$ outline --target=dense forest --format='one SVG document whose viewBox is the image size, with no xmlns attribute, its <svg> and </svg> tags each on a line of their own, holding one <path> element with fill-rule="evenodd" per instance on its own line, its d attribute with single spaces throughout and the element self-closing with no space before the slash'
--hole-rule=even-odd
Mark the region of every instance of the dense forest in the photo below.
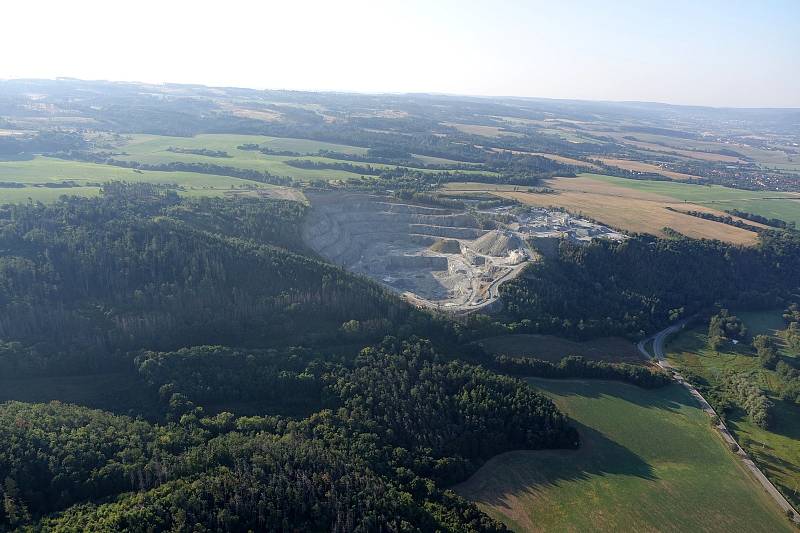
<svg viewBox="0 0 800 533">
<path fill-rule="evenodd" d="M 339 326 L 350 319 L 386 325 L 386 329 L 372 328 L 373 340 L 391 332 L 392 325 L 412 325 L 425 335 L 427 316 L 417 312 L 378 286 L 304 254 L 298 232 L 305 207 L 295 202 L 221 199 L 181 200 L 170 190 L 152 186 L 107 185 L 102 197 L 95 199 L 65 198 L 52 205 L 33 204 L 0 206 L 0 246 L 5 252 L 0 259 L 0 335 L 4 342 L 0 366 L 6 375 L 49 372 L 80 372 L 112 364 L 116 352 L 143 348 L 161 350 L 201 344 L 276 345 L 301 337 L 311 343 L 340 336 Z"/>
<path fill-rule="evenodd" d="M 0 476 L 5 480 L 0 491 L 4 501 L 0 526 L 18 526 L 44 519 L 38 526 L 55 531 L 184 530 L 191 525 L 213 530 L 330 531 L 506 531 L 501 526 L 443 487 L 464 479 L 489 457 L 506 450 L 524 448 L 576 447 L 580 438 L 550 401 L 518 380 L 439 356 L 428 341 L 387 339 L 347 363 L 320 365 L 309 382 L 317 381 L 323 409 L 301 421 L 272 416 L 236 417 L 227 412 L 208 417 L 202 408 L 172 392 L 168 405 L 175 416 L 161 425 L 60 403 L 34 405 L 11 402 L 0 406 L 0 436 L 7 445 L 0 452 Z M 240 391 L 213 377 L 221 363 L 211 361 L 207 354 L 220 354 L 220 348 L 201 348 L 169 354 L 144 354 L 139 369 L 162 391 L 184 391 L 198 400 L 239 395 Z M 193 359 L 179 372 L 171 371 L 164 361 L 172 358 Z M 253 379 L 268 388 L 277 376 L 268 372 Z M 276 364 L 299 367 L 291 354 Z M 304 395 L 308 389 L 288 387 L 285 394 Z M 185 374 L 202 374 L 201 382 Z M 222 357 L 238 357 L 232 350 Z"/>
<path fill-rule="evenodd" d="M 519 332 L 554 332 L 580 338 L 618 334 L 636 337 L 656 330 L 681 318 L 688 317 L 717 303 L 752 308 L 786 305 L 785 299 L 800 290 L 800 234 L 793 232 L 763 232 L 756 247 L 738 247 L 715 241 L 687 239 L 666 240 L 640 235 L 619 243 L 597 240 L 587 245 L 561 241 L 557 257 L 532 265 L 523 276 L 502 286 L 501 290 L 509 319 L 526 324 Z"/>
</svg>

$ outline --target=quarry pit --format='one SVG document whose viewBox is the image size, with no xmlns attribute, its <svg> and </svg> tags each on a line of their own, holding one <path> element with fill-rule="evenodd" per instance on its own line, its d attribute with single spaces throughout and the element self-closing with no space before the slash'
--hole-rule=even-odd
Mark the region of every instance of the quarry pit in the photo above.
<svg viewBox="0 0 800 533">
<path fill-rule="evenodd" d="M 488 210 L 458 209 L 409 203 L 391 196 L 356 192 L 336 191 L 306 193 L 312 207 L 303 230 L 303 238 L 307 245 L 323 258 L 352 272 L 370 277 L 400 294 L 414 304 L 460 313 L 485 309 L 498 302 L 500 284 L 519 275 L 529 262 L 538 260 L 539 255 L 529 242 L 544 250 L 555 245 L 560 238 L 586 240 L 596 237 L 625 238 L 608 228 L 561 213 L 538 208 L 513 209 L 505 207 Z"/>
</svg>

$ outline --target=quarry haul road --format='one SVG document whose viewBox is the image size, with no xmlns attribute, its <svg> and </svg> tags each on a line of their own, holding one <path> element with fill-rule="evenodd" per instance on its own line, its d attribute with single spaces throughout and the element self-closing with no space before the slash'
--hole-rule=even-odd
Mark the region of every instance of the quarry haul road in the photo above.
<svg viewBox="0 0 800 533">
<path fill-rule="evenodd" d="M 433 301 L 428 300 L 408 291 L 401 293 L 401 296 L 410 303 L 419 307 L 442 311 L 456 315 L 463 315 L 482 310 L 496 303 L 500 298 L 500 294 L 499 289 L 502 284 L 516 278 L 522 274 L 527 266 L 536 260 L 529 260 L 514 266 L 506 273 L 502 276 L 496 279 L 483 290 L 487 297 L 479 302 L 473 302 L 475 289 L 476 288 L 472 287 L 473 295 L 464 303 L 445 306 Z M 525 250 L 529 257 L 533 258 L 537 255 L 530 248 L 526 247 Z"/>
<path fill-rule="evenodd" d="M 638 350 L 649 359 L 655 359 L 657 364 L 668 373 L 679 383 L 688 389 L 690 393 L 699 403 L 702 409 L 710 416 L 719 420 L 715 411 L 701 393 L 672 367 L 667 360 L 664 351 L 664 344 L 668 336 L 682 329 L 686 324 L 688 320 L 683 320 L 641 341 L 637 345 Z M 736 441 L 724 423 L 720 420 L 715 427 L 732 450 L 739 458 L 743 464 L 760 483 L 765 490 L 787 514 L 791 513 L 791 519 L 795 524 L 800 524 L 800 516 L 794 508 L 763 473 Z M 654 356 L 650 354 L 644 346 L 652 340 Z"/>
</svg>

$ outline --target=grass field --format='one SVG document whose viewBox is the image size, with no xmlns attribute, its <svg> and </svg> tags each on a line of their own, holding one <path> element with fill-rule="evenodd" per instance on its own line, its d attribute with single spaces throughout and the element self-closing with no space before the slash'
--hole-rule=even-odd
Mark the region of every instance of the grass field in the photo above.
<svg viewBox="0 0 800 533">
<path fill-rule="evenodd" d="M 241 190 L 256 189 L 267 191 L 278 191 L 282 188 L 233 177 L 186 172 L 137 171 L 133 169 L 100 164 L 72 161 L 43 157 L 36 157 L 30 160 L 20 161 L 0 161 L 0 181 L 21 183 L 27 186 L 23 188 L 0 188 L 0 203 L 13 202 L 24 202 L 29 198 L 36 201 L 48 202 L 53 201 L 62 195 L 93 196 L 98 195 L 100 185 L 105 182 L 114 180 L 166 184 L 173 184 L 180 187 L 182 194 L 189 196 L 218 196 Z M 46 184 L 65 182 L 73 183 L 76 187 L 60 188 L 47 188 Z"/>
<path fill-rule="evenodd" d="M 632 342 L 619 337 L 610 337 L 594 339 L 590 341 L 578 342 L 556 336 L 546 335 L 515 334 L 498 336 L 482 339 L 478 341 L 486 351 L 492 354 L 501 354 L 515 356 L 527 356 L 556 362 L 567 356 L 576 355 L 595 360 L 641 364 L 646 363 Z"/>
<path fill-rule="evenodd" d="M 571 417 L 581 433 L 583 444 L 577 451 L 517 451 L 494 457 L 466 482 L 454 488 L 458 493 L 477 502 L 481 508 L 516 531 L 718 531 L 777 532 L 794 530 L 787 519 L 728 450 L 710 425 L 708 416 L 698 408 L 685 389 L 677 385 L 649 391 L 625 384 L 600 381 L 566 381 L 531 379 L 530 383 L 552 397 L 558 406 Z"/>
<path fill-rule="evenodd" d="M 752 380 L 768 393 L 774 403 L 774 422 L 770 431 L 759 428 L 748 420 L 743 412 L 734 412 L 729 417 L 729 425 L 740 444 L 754 459 L 775 485 L 796 505 L 800 505 L 800 405 L 780 400 L 777 395 L 781 388 L 781 380 L 775 372 L 762 368 L 752 349 L 748 346 L 728 346 L 718 352 L 708 349 L 706 333 L 701 326 L 681 333 L 670 340 L 667 347 L 668 358 L 674 366 L 702 377 L 710 383 L 714 383 L 721 372 L 728 370 L 749 374 Z M 772 335 L 781 348 L 781 355 L 789 357 L 781 339 L 775 334 L 783 327 L 780 310 L 764 312 L 750 312 L 734 313 L 743 320 L 751 335 L 762 334 Z"/>
<path fill-rule="evenodd" d="M 314 155 L 290 156 L 271 155 L 252 150 L 240 150 L 236 147 L 243 144 L 259 144 L 277 151 L 290 151 L 302 154 L 316 154 L 320 149 L 351 154 L 363 155 L 367 152 L 366 148 L 355 147 L 302 139 L 281 138 L 249 135 L 215 134 L 206 134 L 193 137 L 173 137 L 149 135 L 133 135 L 119 150 L 125 152 L 126 156 L 116 156 L 119 159 L 154 164 L 176 162 L 190 162 L 209 163 L 268 172 L 277 176 L 287 176 L 298 180 L 329 179 L 342 180 L 359 177 L 358 173 L 332 169 L 303 169 L 286 164 L 287 160 L 300 159 L 330 163 L 342 163 L 342 161 Z M 169 152 L 169 147 L 196 149 L 207 149 L 227 152 L 231 157 L 225 158 L 211 157 L 203 155 Z M 380 169 L 394 169 L 396 165 L 369 163 L 372 167 Z M 444 159 L 435 159 L 435 164 L 442 165 L 457 163 Z M 416 169 L 422 172 L 439 172 L 431 169 Z M 462 172 L 479 172 L 467 170 Z"/>
<path fill-rule="evenodd" d="M 105 181 L 118 180 L 178 185 L 183 195 L 191 196 L 212 195 L 228 195 L 257 187 L 261 194 L 291 197 L 285 189 L 233 177 L 189 172 L 140 171 L 116 166 L 43 157 L 36 157 L 30 160 L 16 161 L 0 161 L 0 181 L 23 183 L 25 188 L 0 188 L 0 202 L 24 202 L 30 199 L 45 202 L 53 201 L 62 195 L 94 196 L 98 194 L 100 185 Z M 248 143 L 260 144 L 278 151 L 289 151 L 301 153 L 317 153 L 320 149 L 353 154 L 365 154 L 368 149 L 309 140 L 248 135 L 212 134 L 189 137 L 172 137 L 141 134 L 130 136 L 112 151 L 122 154 L 114 155 L 115 159 L 151 164 L 179 162 L 192 163 L 204 163 L 269 172 L 274 175 L 304 181 L 315 179 L 340 180 L 361 177 L 358 173 L 332 169 L 300 169 L 285 163 L 298 157 L 269 155 L 249 150 L 239 150 L 237 146 Z M 226 151 L 231 157 L 222 158 L 188 153 L 168 152 L 169 147 Z M 441 165 L 461 164 L 447 159 L 419 157 L 420 162 Z M 315 156 L 301 156 L 302 158 L 321 162 L 342 163 L 338 160 Z M 50 188 L 44 185 L 67 181 L 80 187 Z M 394 165 L 370 164 L 377 168 L 394 168 Z M 422 172 L 440 172 L 435 169 L 416 169 Z M 463 173 L 479 172 L 467 170 Z"/>
</svg>

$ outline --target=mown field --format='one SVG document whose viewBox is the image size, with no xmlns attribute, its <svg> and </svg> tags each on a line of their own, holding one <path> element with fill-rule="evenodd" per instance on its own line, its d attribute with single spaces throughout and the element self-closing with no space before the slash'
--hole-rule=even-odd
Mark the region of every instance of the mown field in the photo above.
<svg viewBox="0 0 800 533">
<path fill-rule="evenodd" d="M 705 211 L 720 215 L 724 213 L 696 204 L 687 204 L 666 196 L 606 183 L 583 176 L 575 178 L 558 178 L 546 181 L 547 185 L 557 192 L 551 194 L 531 193 L 524 187 L 500 186 L 466 183 L 452 183 L 447 186 L 450 192 L 484 190 L 497 196 L 514 199 L 526 204 L 542 207 L 556 207 L 563 208 L 579 216 L 585 216 L 615 228 L 661 236 L 666 236 L 663 228 L 668 227 L 690 237 L 716 239 L 736 244 L 751 245 L 757 241 L 757 234 L 752 231 L 688 215 L 679 211 L 692 210 Z"/>
<path fill-rule="evenodd" d="M 581 177 L 585 177 L 608 184 L 666 196 L 685 202 L 695 203 L 720 210 L 731 209 L 737 209 L 769 217 L 776 217 L 789 222 L 793 221 L 800 225 L 800 194 L 763 191 L 750 191 L 729 188 L 717 185 L 698 185 L 661 181 L 635 180 L 595 174 L 582 174 Z"/>
<path fill-rule="evenodd" d="M 599 381 L 529 379 L 530 383 L 550 396 L 576 423 L 584 443 L 577 451 L 517 451 L 494 457 L 466 482 L 454 488 L 458 493 L 477 502 L 481 508 L 516 531 L 719 531 L 776 532 L 794 530 L 779 508 L 761 489 L 729 451 L 712 428 L 707 415 L 701 411 L 683 387 L 671 385 L 664 389 L 648 391 L 622 383 Z"/>
<path fill-rule="evenodd" d="M 751 348 L 745 345 L 729 346 L 717 352 L 708 348 L 705 328 L 697 327 L 675 336 L 667 344 L 667 354 L 671 364 L 684 371 L 688 371 L 703 378 L 710 383 L 714 383 L 720 373 L 729 370 L 747 374 L 769 395 L 774 404 L 774 420 L 770 430 L 764 430 L 748 420 L 744 412 L 736 411 L 729 416 L 729 427 L 734 433 L 739 443 L 754 459 L 779 490 L 796 505 L 800 505 L 800 405 L 778 399 L 782 381 L 775 372 L 763 368 Z M 779 346 L 782 357 L 791 357 L 777 331 L 784 327 L 780 310 L 765 312 L 750 312 L 736 313 L 748 328 L 750 335 L 763 334 L 771 335 Z"/>
<path fill-rule="evenodd" d="M 527 204 L 545 207 L 560 207 L 617 228 L 661 236 L 665 236 L 663 228 L 668 227 L 690 237 L 716 239 L 737 244 L 749 245 L 757 242 L 757 233 L 745 229 L 688 215 L 685 211 L 702 211 L 726 217 L 725 209 L 738 209 L 769 217 L 800 223 L 800 196 L 787 193 L 756 192 L 732 189 L 714 185 L 710 186 L 673 182 L 637 180 L 587 173 L 574 178 L 556 178 L 545 181 L 546 185 L 554 190 L 553 194 L 528 193 L 525 187 L 481 184 L 477 183 L 451 183 L 446 185 L 446 191 L 485 191 L 501 197 L 512 198 Z M 760 226 L 746 220 L 748 224 Z"/>
<path fill-rule="evenodd" d="M 187 172 L 140 171 L 132 169 L 108 165 L 64 160 L 45 157 L 36 157 L 30 160 L 16 161 L 0 161 L 0 182 L 11 182 L 26 185 L 20 188 L 0 187 L 0 202 L 23 202 L 29 199 L 45 202 L 53 201 L 62 195 L 91 196 L 98 195 L 101 184 L 108 181 L 143 182 L 176 185 L 181 189 L 181 193 L 188 196 L 215 196 L 255 189 L 266 191 L 277 191 L 282 188 L 247 180 L 226 176 Z M 72 187 L 52 187 L 67 181 Z"/>
<path fill-rule="evenodd" d="M 594 360 L 640 364 L 646 363 L 633 343 L 620 337 L 606 337 L 583 342 L 579 342 L 550 335 L 514 334 L 485 338 L 477 341 L 488 353 L 516 356 L 526 356 L 558 362 L 566 356 L 575 355 Z"/>
</svg>

